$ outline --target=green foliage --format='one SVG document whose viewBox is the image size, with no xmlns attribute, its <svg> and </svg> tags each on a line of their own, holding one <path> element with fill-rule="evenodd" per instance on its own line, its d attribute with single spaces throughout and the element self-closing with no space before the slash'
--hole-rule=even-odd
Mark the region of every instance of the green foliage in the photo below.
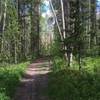
<svg viewBox="0 0 100 100">
<path fill-rule="evenodd" d="M 53 64 L 53 70 L 49 75 L 49 79 L 48 94 L 50 98 L 50 100 L 99 100 L 100 98 L 100 57 L 96 57 L 92 58 L 90 57 L 84 58 L 82 64 L 83 66 L 81 71 L 78 71 L 78 66 L 77 62 L 74 61 L 73 65 L 72 67 L 68 69 L 68 67 L 66 70 L 65 64 L 66 66 L 64 59 L 63 59 L 56 57 L 55 58 Z"/>
<path fill-rule="evenodd" d="M 83 72 L 84 70 L 90 73 L 94 73 L 94 70 L 99 70 L 100 68 L 100 57 L 87 57 L 83 58 L 81 62 Z M 77 60 L 73 59 L 73 61 L 72 65 L 70 69 L 78 70 L 79 66 L 78 68 L 78 64 Z"/>
<path fill-rule="evenodd" d="M 17 11 L 21 11 L 17 9 L 21 7 L 18 7 L 17 1 L 16 3 L 14 0 L 5 0 L 3 1 L 2 1 L 4 9 L 4 10 L 7 9 L 7 11 L 3 11 L 1 15 L 2 19 L 1 25 L 2 27 L 4 23 L 2 23 L 5 19 L 5 27 L 4 31 L 1 31 L 0 40 L 0 62 L 13 63 L 17 63 L 28 60 L 31 56 L 30 57 L 31 51 L 31 45 L 30 47 L 31 42 L 30 39 L 31 41 L 30 32 L 31 28 L 30 24 L 28 27 L 27 23 L 24 23 L 25 25 L 23 26 L 23 21 L 19 19 L 23 19 L 18 17 L 19 16 L 19 12 Z M 3 18 L 5 13 L 5 16 L 6 14 L 5 18 Z M 25 20 L 29 20 L 27 19 L 29 18 L 25 19 Z M 7 7 L 4 6 L 6 5 Z M 1 10 L 3 10 L 2 8 Z"/>
<path fill-rule="evenodd" d="M 51 53 L 52 56 L 53 54 L 53 57 L 58 56 L 58 57 L 62 57 L 63 56 L 63 52 L 62 51 L 61 52 L 62 48 L 61 42 L 59 38 L 56 38 L 51 47 L 51 51 L 50 49 Z"/>
<path fill-rule="evenodd" d="M 0 50 L 1 50 L 0 54 L 1 52 L 0 56 L 1 60 L 0 58 L 0 62 L 8 62 L 6 63 L 10 62 L 9 63 L 13 62 L 13 63 L 15 62 L 15 58 L 13 57 L 15 57 L 14 53 L 15 51 L 13 50 L 16 50 L 16 55 L 18 52 L 18 47 L 16 46 L 19 42 L 19 32 L 18 17 L 17 10 L 14 4 L 13 0 L 4 0 L 3 4 L 4 3 L 6 3 L 7 7 L 8 8 L 3 8 L 8 10 L 7 11 L 3 13 L 7 14 L 6 15 L 5 20 L 5 29 L 3 33 L 2 31 L 1 39 L 2 43 L 1 41 L 1 46 Z"/>
<path fill-rule="evenodd" d="M 10 98 L 3 93 L 0 93 L 0 100 L 10 100 Z"/>
<path fill-rule="evenodd" d="M 23 75 L 27 65 L 29 64 L 27 63 L 21 63 L 23 64 L 14 65 L 3 67 L 0 68 L 0 94 L 1 98 L 5 95 L 6 96 L 12 97 L 13 96 L 17 86 L 18 86 L 19 83 L 22 76 Z M 5 98 L 5 99 L 0 99 L 1 100 L 10 100 L 8 99 Z"/>
<path fill-rule="evenodd" d="M 18 34 L 19 36 L 18 31 L 19 27 L 18 23 L 18 19 L 17 10 L 15 7 L 15 5 L 14 5 L 12 0 L 8 0 L 7 5 L 7 11 L 8 9 L 7 14 L 7 20 L 8 18 L 6 29 L 7 27 L 6 32 L 5 36 L 6 34 L 8 38 L 12 39 L 13 37 L 13 39 L 17 38 Z"/>
<path fill-rule="evenodd" d="M 100 73 L 99 75 L 95 75 L 85 72 L 84 73 L 74 70 L 62 70 L 64 71 L 60 71 L 56 73 L 50 73 L 49 76 L 49 90 L 48 94 L 50 98 L 50 100 L 99 100 L 100 98 Z"/>
<path fill-rule="evenodd" d="M 92 58 L 90 57 L 86 57 L 88 58 L 84 58 L 83 61 L 85 65 L 84 65 L 83 69 L 84 69 L 89 72 L 95 72 L 93 71 L 97 69 L 98 71 L 100 68 L 100 57 L 96 57 Z"/>
<path fill-rule="evenodd" d="M 57 72 L 61 70 L 66 69 L 67 64 L 65 59 L 60 57 L 55 56 L 52 64 L 53 64 L 52 70 L 54 71 L 52 72 Z"/>
<path fill-rule="evenodd" d="M 93 56 L 94 57 L 99 55 L 100 47 L 98 46 L 94 46 L 90 49 L 87 49 L 86 54 L 86 56 Z"/>
</svg>

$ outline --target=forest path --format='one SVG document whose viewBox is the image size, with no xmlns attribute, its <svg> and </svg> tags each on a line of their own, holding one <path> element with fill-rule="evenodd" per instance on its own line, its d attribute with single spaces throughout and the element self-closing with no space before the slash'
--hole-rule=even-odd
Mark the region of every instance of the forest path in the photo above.
<svg viewBox="0 0 100 100">
<path fill-rule="evenodd" d="M 38 60 L 34 62 L 34 63 L 30 65 L 26 72 L 26 73 L 21 81 L 21 83 L 17 90 L 17 92 L 16 92 L 14 100 L 48 100 L 48 97 L 43 94 L 43 93 L 46 89 L 48 85 L 48 74 L 50 71 L 50 62 L 47 60 L 42 59 L 38 59 Z"/>
</svg>

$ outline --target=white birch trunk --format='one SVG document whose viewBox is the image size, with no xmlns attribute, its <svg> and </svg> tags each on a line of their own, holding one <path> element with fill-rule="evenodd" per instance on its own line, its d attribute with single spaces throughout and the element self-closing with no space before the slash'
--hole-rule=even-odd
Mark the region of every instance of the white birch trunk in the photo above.
<svg viewBox="0 0 100 100">
<path fill-rule="evenodd" d="M 2 33 L 4 33 L 6 23 L 6 19 L 7 7 L 7 0 L 5 0 L 4 3 L 4 9 L 3 18 L 3 22 Z M 3 50 L 3 46 L 4 42 L 3 44 L 4 40 L 4 34 L 2 34 L 1 47 L 1 53 Z"/>
<path fill-rule="evenodd" d="M 2 1 L 0 0 L 0 22 L 1 24 L 2 14 Z"/>
<path fill-rule="evenodd" d="M 61 38 L 62 42 L 63 40 L 63 38 L 60 26 L 58 21 L 57 16 L 55 11 L 51 0 L 49 0 L 50 5 L 55 19 L 57 25 Z"/>
<path fill-rule="evenodd" d="M 64 7 L 63 0 L 60 0 L 61 4 L 62 16 L 63 29 L 63 34 L 64 40 L 66 38 L 65 25 L 65 20 Z"/>
<path fill-rule="evenodd" d="M 5 0 L 4 6 L 4 10 L 3 19 L 3 27 L 2 31 L 4 32 L 6 23 L 6 19 L 7 7 L 7 0 Z"/>
</svg>

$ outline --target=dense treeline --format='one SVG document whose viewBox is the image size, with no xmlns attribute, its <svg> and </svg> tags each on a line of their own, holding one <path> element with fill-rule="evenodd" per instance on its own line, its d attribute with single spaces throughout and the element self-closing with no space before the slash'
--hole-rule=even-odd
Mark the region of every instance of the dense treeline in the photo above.
<svg viewBox="0 0 100 100">
<path fill-rule="evenodd" d="M 100 40 L 99 31 L 100 31 L 99 26 L 99 17 L 96 13 L 97 6 L 96 5 L 96 1 L 94 0 L 90 0 L 82 1 L 78 0 L 72 1 L 74 0 L 67 1 L 59 0 L 57 1 L 53 0 L 49 0 L 52 12 L 53 12 L 56 23 L 56 26 L 54 26 L 59 28 L 54 30 L 60 35 L 59 41 L 61 41 L 61 53 L 63 53 L 68 62 L 69 67 L 73 59 L 73 57 L 75 57 L 79 63 L 80 68 L 81 66 L 81 58 L 87 56 L 91 56 L 100 55 L 100 43 L 99 38 Z M 39 9 L 40 5 L 40 1 L 30 0 L 32 1 L 8 0 L 3 0 L 5 1 L 0 1 L 0 28 L 0 62 L 16 63 L 27 60 L 28 59 L 34 59 L 34 58 L 39 56 L 39 46 L 40 48 L 39 42 L 40 22 L 40 13 Z"/>
<path fill-rule="evenodd" d="M 24 1 L 18 0 L 3 0 L 5 1 L 0 0 L 0 62 L 15 63 L 16 63 L 30 59 L 33 59 L 38 56 L 39 44 L 39 1 L 35 0 L 28 1 L 22 0 Z"/>
<path fill-rule="evenodd" d="M 96 14 L 98 13 L 96 9 L 97 9 L 97 1 L 95 0 L 88 0 L 84 1 L 78 0 L 71 0 L 67 1 L 61 0 L 55 1 L 57 0 L 49 0 L 51 5 L 52 10 L 56 20 L 56 24 L 58 32 L 60 36 L 61 46 L 61 50 L 68 62 L 68 66 L 71 66 L 71 64 L 74 58 L 78 61 L 80 69 L 81 67 L 81 60 L 83 57 L 92 56 L 96 56 L 100 55 L 100 39 L 99 16 Z M 55 11 L 56 9 L 56 13 Z M 59 39 L 58 40 L 59 42 Z"/>
<path fill-rule="evenodd" d="M 96 0 L 49 0 L 52 11 L 56 20 L 55 29 L 55 33 L 56 37 L 51 50 L 53 55 L 52 63 L 53 67 L 52 66 L 52 71 L 49 75 L 49 80 L 48 93 L 50 100 L 99 100 L 100 98 L 100 71 L 100 26 L 99 28 L 100 22 L 99 23 L 100 17 L 100 6 L 99 9 L 97 5 L 99 5 Z"/>
<path fill-rule="evenodd" d="M 18 86 L 20 82 L 20 80 L 24 73 L 28 64 L 29 63 L 21 63 L 23 62 L 32 61 L 39 56 L 39 15 L 39 7 L 40 3 L 39 0 L 0 0 L 0 100 L 10 100 L 14 98 L 14 96 L 16 89 Z M 17 64 L 20 63 L 22 64 Z M 17 65 L 14 65 L 15 64 Z"/>
</svg>

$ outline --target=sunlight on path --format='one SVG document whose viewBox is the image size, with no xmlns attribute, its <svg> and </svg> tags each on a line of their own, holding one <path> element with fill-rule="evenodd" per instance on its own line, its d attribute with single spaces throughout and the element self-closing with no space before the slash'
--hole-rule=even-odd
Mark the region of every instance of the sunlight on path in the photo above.
<svg viewBox="0 0 100 100">
<path fill-rule="evenodd" d="M 50 63 L 48 61 L 44 61 L 44 60 L 42 61 L 38 61 L 30 65 L 26 72 L 26 75 L 25 73 L 23 80 L 22 78 L 21 83 L 18 89 L 17 88 L 17 92 L 16 92 L 14 100 L 48 100 L 47 96 L 44 96 L 43 94 L 43 90 L 44 92 L 48 85 L 48 74 L 50 70 Z"/>
</svg>

